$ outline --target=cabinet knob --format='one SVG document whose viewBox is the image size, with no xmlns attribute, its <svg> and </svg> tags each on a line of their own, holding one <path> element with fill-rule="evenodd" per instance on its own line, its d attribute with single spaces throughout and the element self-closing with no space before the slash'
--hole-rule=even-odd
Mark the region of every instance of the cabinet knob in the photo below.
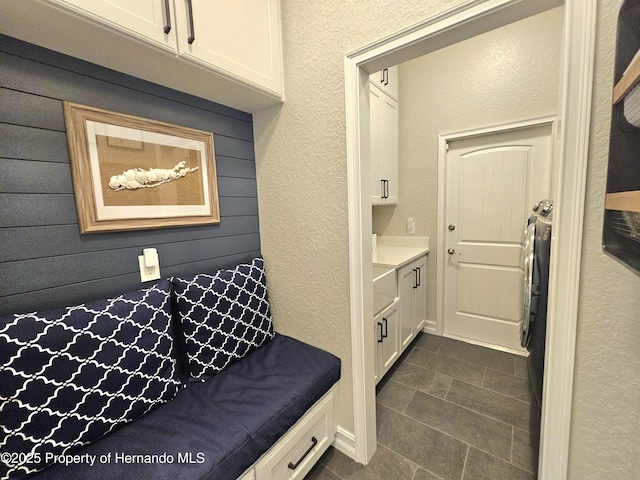
<svg viewBox="0 0 640 480">
<path fill-rule="evenodd" d="M 454 231 L 456 227 L 454 226 L 456 225 L 451 224 L 448 226 L 448 230 L 453 231 Z"/>
</svg>

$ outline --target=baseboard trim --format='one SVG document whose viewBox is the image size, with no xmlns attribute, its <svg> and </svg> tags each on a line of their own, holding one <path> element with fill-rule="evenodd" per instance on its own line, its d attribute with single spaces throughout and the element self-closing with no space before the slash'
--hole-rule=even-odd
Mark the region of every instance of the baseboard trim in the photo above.
<svg viewBox="0 0 640 480">
<path fill-rule="evenodd" d="M 336 434 L 332 443 L 332 446 L 355 461 L 356 457 L 355 442 L 355 437 L 353 433 L 346 430 L 338 426 Z"/>
<path fill-rule="evenodd" d="M 424 325 L 421 331 L 428 334 L 437 335 L 437 326 L 435 321 L 427 320 Z"/>
</svg>

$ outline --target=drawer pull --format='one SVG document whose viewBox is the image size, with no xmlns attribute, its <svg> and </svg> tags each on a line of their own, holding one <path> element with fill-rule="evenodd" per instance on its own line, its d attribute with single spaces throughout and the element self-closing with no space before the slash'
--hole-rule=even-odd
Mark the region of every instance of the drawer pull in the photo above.
<svg viewBox="0 0 640 480">
<path fill-rule="evenodd" d="M 314 448 L 317 445 L 318 441 L 315 436 L 312 436 L 311 440 L 312 444 L 295 464 L 291 462 L 289 462 L 288 467 L 290 469 L 295 470 Z"/>
</svg>

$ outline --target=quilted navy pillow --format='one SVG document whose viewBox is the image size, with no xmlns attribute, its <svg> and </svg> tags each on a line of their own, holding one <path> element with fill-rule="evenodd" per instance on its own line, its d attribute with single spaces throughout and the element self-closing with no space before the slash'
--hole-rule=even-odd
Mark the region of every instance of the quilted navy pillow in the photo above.
<svg viewBox="0 0 640 480">
<path fill-rule="evenodd" d="M 166 280 L 150 288 L 118 297 L 48 312 L 6 316 L 0 319 L 0 479 L 17 479 L 42 469 L 54 462 L 53 455 L 73 452 L 79 447 L 97 440 L 117 426 L 138 418 L 158 404 L 170 401 L 183 387 L 176 375 L 175 361 L 172 357 L 170 282 Z"/>
<path fill-rule="evenodd" d="M 271 318 L 263 259 L 255 257 L 250 264 L 240 264 L 234 269 L 220 270 L 214 275 L 200 274 L 190 279 L 172 278 L 178 312 L 186 344 L 186 351 L 189 362 L 189 373 L 194 379 L 203 380 L 209 378 L 275 337 Z"/>
</svg>

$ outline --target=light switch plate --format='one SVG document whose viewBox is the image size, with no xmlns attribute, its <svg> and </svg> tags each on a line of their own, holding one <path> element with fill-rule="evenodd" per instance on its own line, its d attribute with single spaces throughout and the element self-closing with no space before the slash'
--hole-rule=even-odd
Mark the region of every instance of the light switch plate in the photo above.
<svg viewBox="0 0 640 480">
<path fill-rule="evenodd" d="M 144 261 L 144 255 L 138 256 L 140 270 L 140 274 L 141 282 L 146 282 L 154 280 L 160 279 L 160 271 L 159 266 L 150 267 L 146 267 Z"/>
</svg>

